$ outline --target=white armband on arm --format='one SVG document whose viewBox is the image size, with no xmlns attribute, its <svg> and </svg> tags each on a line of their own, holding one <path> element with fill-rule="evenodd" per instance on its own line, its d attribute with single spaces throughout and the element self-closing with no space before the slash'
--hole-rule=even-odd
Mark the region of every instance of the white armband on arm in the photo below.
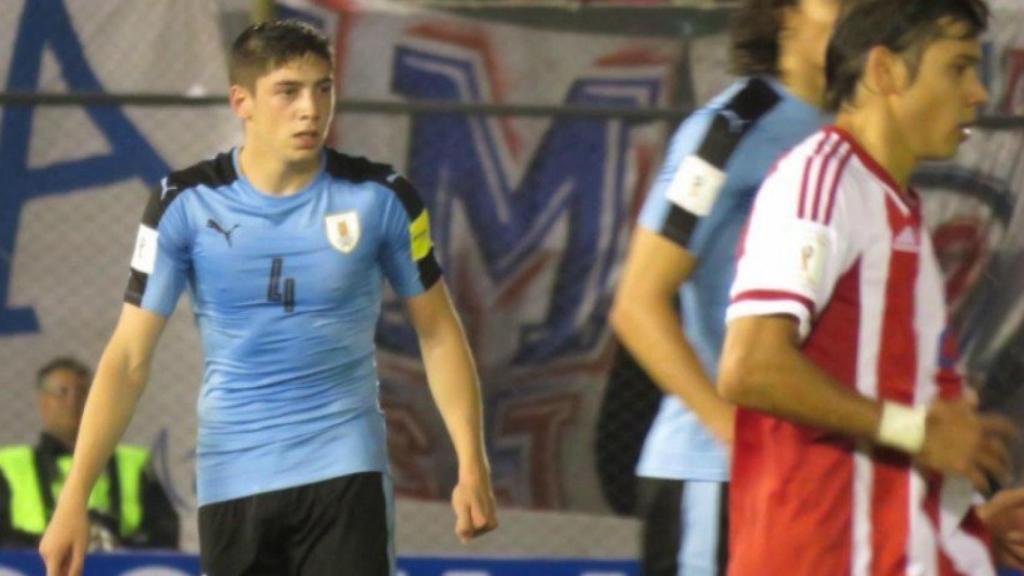
<svg viewBox="0 0 1024 576">
<path fill-rule="evenodd" d="M 881 421 L 876 437 L 878 443 L 912 454 L 918 454 L 924 445 L 927 411 L 926 407 L 911 407 L 893 402 L 885 401 L 883 405 Z"/>
</svg>

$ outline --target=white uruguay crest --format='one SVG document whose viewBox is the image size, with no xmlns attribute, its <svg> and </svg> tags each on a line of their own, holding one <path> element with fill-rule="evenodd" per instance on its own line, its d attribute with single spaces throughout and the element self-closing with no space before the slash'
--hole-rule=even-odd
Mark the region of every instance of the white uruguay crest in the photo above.
<svg viewBox="0 0 1024 576">
<path fill-rule="evenodd" d="M 343 253 L 348 253 L 352 251 L 359 241 L 361 229 L 358 213 L 354 211 L 330 215 L 325 218 L 325 224 L 327 237 L 332 246 Z"/>
</svg>

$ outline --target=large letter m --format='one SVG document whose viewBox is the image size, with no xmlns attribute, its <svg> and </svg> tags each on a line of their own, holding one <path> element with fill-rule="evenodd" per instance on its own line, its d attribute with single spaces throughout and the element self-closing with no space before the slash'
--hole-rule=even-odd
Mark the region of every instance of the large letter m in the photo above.
<svg viewBox="0 0 1024 576">
<path fill-rule="evenodd" d="M 621 257 L 635 203 L 646 183 L 651 150 L 636 138 L 643 123 L 622 117 L 570 115 L 553 118 L 528 161 L 520 163 L 508 120 L 480 114 L 424 113 L 412 117 L 408 177 L 418 188 L 432 216 L 435 241 L 443 264 L 449 269 L 465 254 L 464 246 L 470 243 L 482 262 L 486 278 L 452 279 L 478 284 L 470 291 L 485 292 L 483 299 L 508 302 L 510 292 L 533 295 L 512 300 L 511 307 L 525 306 L 541 312 L 505 315 L 500 332 L 516 342 L 504 359 L 515 364 L 535 364 L 593 352 L 607 334 L 606 322 L 615 265 Z M 490 103 L 493 63 L 484 41 L 473 47 L 423 28 L 394 51 L 392 91 L 410 99 L 473 103 Z M 591 76 L 573 80 L 563 101 L 567 105 L 629 109 L 657 105 L 662 97 L 666 66 L 633 56 L 607 60 Z M 415 353 L 415 338 L 385 316 L 379 342 L 392 350 Z M 521 285 L 542 281 L 547 287 L 541 298 Z M 478 310 L 487 317 L 491 310 Z M 494 326 L 483 331 L 494 334 Z"/>
</svg>

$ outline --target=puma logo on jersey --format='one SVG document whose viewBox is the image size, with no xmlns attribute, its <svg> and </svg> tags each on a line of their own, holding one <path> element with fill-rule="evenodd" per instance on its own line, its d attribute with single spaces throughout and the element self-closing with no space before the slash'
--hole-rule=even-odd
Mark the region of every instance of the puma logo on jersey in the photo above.
<svg viewBox="0 0 1024 576">
<path fill-rule="evenodd" d="M 178 189 L 176 186 L 170 184 L 167 177 L 160 180 L 161 188 L 160 198 L 162 202 L 166 199 L 167 194 Z"/>
<path fill-rule="evenodd" d="M 727 121 L 730 132 L 737 134 L 743 132 L 749 121 L 743 118 L 733 110 L 727 108 L 719 111 L 719 115 Z"/>
<path fill-rule="evenodd" d="M 207 227 L 216 231 L 224 236 L 226 240 L 229 247 L 233 246 L 231 238 L 231 234 L 240 226 L 238 224 L 234 225 L 230 230 L 225 230 L 219 223 L 212 219 L 208 219 L 207 223 Z"/>
</svg>

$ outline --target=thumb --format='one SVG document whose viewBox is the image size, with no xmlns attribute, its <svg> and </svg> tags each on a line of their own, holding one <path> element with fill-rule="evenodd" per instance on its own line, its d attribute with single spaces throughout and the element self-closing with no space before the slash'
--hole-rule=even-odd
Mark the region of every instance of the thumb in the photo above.
<svg viewBox="0 0 1024 576">
<path fill-rule="evenodd" d="M 487 512 L 482 501 L 474 500 L 471 507 L 472 523 L 474 530 L 482 529 L 486 527 L 488 522 Z"/>
<path fill-rule="evenodd" d="M 471 507 L 461 498 L 453 496 L 452 506 L 456 516 L 455 533 L 464 544 L 472 537 L 474 532 L 472 524 Z"/>
<path fill-rule="evenodd" d="M 1024 487 L 1016 487 L 1018 488 L 1005 489 L 1001 490 L 996 496 L 1004 506 L 1014 507 L 1024 504 Z"/>
</svg>

